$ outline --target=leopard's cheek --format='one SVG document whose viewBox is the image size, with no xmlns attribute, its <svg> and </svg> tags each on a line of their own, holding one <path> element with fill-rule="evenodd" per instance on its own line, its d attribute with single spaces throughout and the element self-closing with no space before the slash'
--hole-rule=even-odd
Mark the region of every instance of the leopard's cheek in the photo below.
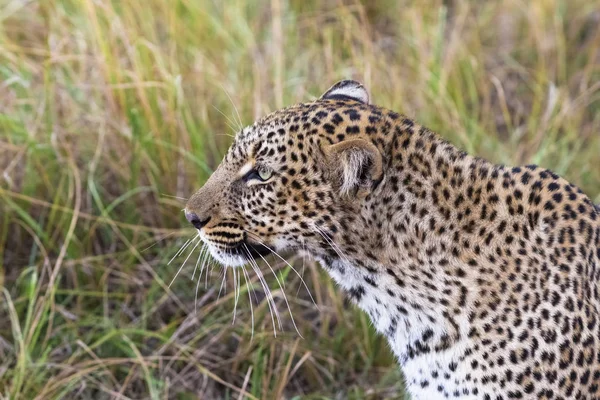
<svg viewBox="0 0 600 400">
<path fill-rule="evenodd" d="M 274 183 L 253 188 L 243 195 L 236 208 L 240 211 L 241 215 L 245 222 L 246 229 L 253 234 L 258 235 L 265 239 L 274 231 L 270 228 L 277 222 L 277 203 L 274 188 Z"/>
</svg>

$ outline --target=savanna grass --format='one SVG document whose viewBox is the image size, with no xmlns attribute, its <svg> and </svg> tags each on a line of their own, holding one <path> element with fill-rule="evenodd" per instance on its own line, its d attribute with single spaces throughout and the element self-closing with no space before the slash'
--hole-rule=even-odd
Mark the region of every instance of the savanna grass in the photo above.
<svg viewBox="0 0 600 400">
<path fill-rule="evenodd" d="M 289 266 L 271 257 L 278 279 L 262 264 L 261 269 L 281 314 L 283 329 L 274 331 L 265 290 L 252 270 L 236 296 L 230 271 L 219 297 L 221 268 L 205 269 L 196 302 L 196 282 L 191 279 L 199 246 L 170 288 L 169 284 L 189 252 L 167 263 L 194 233 L 184 225 L 181 210 L 186 198 L 206 180 L 240 126 L 284 105 L 311 100 L 340 78 L 362 80 L 376 103 L 411 116 L 471 153 L 505 164 L 537 163 L 564 175 L 600 203 L 600 5 L 597 0 L 405 1 L 354 2 L 323 1 L 91 0 L 4 1 L 0 3 L 0 286 L 0 397 L 9 399 L 100 398 L 403 398 L 402 378 L 384 340 L 375 334 L 366 316 L 347 304 L 332 283 L 311 263 L 291 259 L 310 287 L 316 307 Z M 277 280 L 282 281 L 300 335 L 295 331 Z M 237 295 L 236 322 L 231 324 Z M 247 296 L 253 300 L 253 320 Z"/>
</svg>

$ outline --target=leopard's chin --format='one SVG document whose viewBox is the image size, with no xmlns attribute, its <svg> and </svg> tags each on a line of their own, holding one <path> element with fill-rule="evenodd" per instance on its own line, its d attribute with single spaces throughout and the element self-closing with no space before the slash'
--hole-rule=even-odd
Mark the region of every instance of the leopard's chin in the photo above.
<svg viewBox="0 0 600 400">
<path fill-rule="evenodd" d="M 270 254 L 271 253 L 270 249 L 263 245 L 259 244 L 250 243 L 246 242 L 245 244 L 249 252 L 251 257 L 254 259 L 256 259 L 264 257 Z"/>
<path fill-rule="evenodd" d="M 207 243 L 211 256 L 222 265 L 230 267 L 240 267 L 252 260 L 262 259 L 272 252 L 264 245 L 252 243 L 248 241 L 243 241 L 231 247 L 225 248 L 215 246 L 210 243 Z"/>
</svg>

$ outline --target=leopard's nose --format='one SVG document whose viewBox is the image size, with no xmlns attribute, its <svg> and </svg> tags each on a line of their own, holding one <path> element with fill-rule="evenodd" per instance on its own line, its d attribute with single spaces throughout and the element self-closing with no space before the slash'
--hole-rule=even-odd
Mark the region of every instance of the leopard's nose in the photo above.
<svg viewBox="0 0 600 400">
<path fill-rule="evenodd" d="M 211 217 L 209 216 L 203 219 L 199 217 L 196 213 L 185 210 L 185 216 L 188 221 L 197 229 L 201 229 L 203 227 L 210 221 Z"/>
</svg>

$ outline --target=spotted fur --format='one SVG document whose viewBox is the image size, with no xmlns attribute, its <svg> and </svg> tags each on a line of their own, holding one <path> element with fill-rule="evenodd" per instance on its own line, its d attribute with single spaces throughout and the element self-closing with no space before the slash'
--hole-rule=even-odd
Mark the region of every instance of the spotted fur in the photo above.
<svg viewBox="0 0 600 400">
<path fill-rule="evenodd" d="M 359 82 L 341 81 L 317 101 L 296 105 L 270 114 L 239 133 L 223 161 L 202 189 L 191 197 L 185 209 L 215 258 L 232 267 L 246 261 L 241 246 L 248 245 L 254 257 L 264 251 L 261 242 L 278 251 L 306 251 L 317 259 L 344 291 L 369 315 L 378 331 L 385 335 L 402 368 L 413 399 L 459 398 L 464 399 L 600 399 L 600 211 L 583 192 L 551 171 L 532 165 L 510 168 L 467 155 L 411 119 L 369 103 L 369 96 Z M 248 178 L 248 171 L 260 167 L 274 173 L 266 182 Z"/>
</svg>

